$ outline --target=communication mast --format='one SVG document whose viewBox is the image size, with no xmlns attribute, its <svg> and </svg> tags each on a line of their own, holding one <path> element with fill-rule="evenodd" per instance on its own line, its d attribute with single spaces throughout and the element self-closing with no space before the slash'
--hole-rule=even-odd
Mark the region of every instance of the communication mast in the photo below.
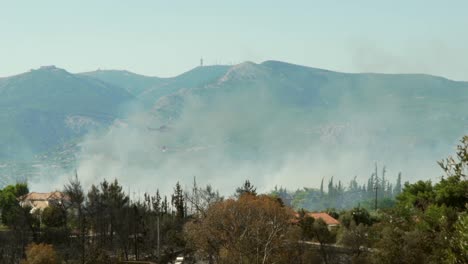
<svg viewBox="0 0 468 264">
<path fill-rule="evenodd" d="M 200 61 L 200 67 L 203 67 L 203 58 L 201 58 Z"/>
</svg>

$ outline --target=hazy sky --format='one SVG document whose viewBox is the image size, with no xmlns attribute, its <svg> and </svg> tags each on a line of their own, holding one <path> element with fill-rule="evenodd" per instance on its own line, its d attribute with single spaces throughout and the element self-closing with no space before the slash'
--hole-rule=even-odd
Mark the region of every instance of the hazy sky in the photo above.
<svg viewBox="0 0 468 264">
<path fill-rule="evenodd" d="M 44 65 L 55 65 L 73 72 L 88 71 L 98 69 L 125 69 L 146 75 L 173 76 L 197 66 L 202 56 L 207 64 L 230 64 L 248 60 L 256 62 L 272 59 L 340 71 L 353 72 L 371 71 L 378 72 L 413 72 L 435 74 L 458 80 L 468 80 L 468 0 L 454 1 L 405 0 L 399 1 L 311 1 L 234 0 L 151 1 L 81 0 L 77 1 L 49 0 L 34 1 L 12 0 L 0 0 L 0 76 L 11 75 Z"/>
</svg>

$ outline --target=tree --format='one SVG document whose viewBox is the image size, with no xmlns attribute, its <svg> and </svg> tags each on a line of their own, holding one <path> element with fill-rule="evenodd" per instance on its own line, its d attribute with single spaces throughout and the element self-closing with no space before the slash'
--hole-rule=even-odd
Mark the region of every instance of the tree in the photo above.
<svg viewBox="0 0 468 264">
<path fill-rule="evenodd" d="M 375 179 L 375 175 L 376 174 L 372 173 L 370 178 L 368 179 L 367 190 L 368 198 L 372 198 L 374 195 Z"/>
<path fill-rule="evenodd" d="M 326 248 L 325 245 L 333 243 L 336 241 L 336 235 L 329 230 L 327 225 L 324 221 L 324 220 L 320 218 L 313 222 L 312 228 L 312 232 L 314 236 L 315 239 L 319 242 L 320 246 L 320 252 L 322 256 L 323 261 L 327 264 L 330 263 L 329 257 L 329 253 Z"/>
<path fill-rule="evenodd" d="M 406 231 L 402 228 L 391 226 L 387 226 L 380 232 L 381 239 L 376 244 L 377 251 L 372 256 L 374 263 L 391 264 L 395 264 L 399 263 L 404 264 L 422 264 L 427 263 L 427 254 L 421 245 L 421 242 L 426 240 L 422 231 L 410 230 Z"/>
<path fill-rule="evenodd" d="M 336 190 L 335 192 L 335 187 L 333 183 L 333 175 L 329 181 L 328 186 L 328 196 L 332 198 L 335 198 Z"/>
<path fill-rule="evenodd" d="M 324 195 L 324 184 L 323 186 L 324 182 L 324 178 L 322 178 L 320 186 L 320 194 L 322 198 Z"/>
<path fill-rule="evenodd" d="M 15 254 L 18 249 L 22 252 L 32 234 L 33 241 L 37 241 L 39 232 L 38 231 L 40 223 L 38 218 L 31 214 L 31 206 L 21 206 L 19 202 L 20 197 L 28 193 L 27 185 L 23 183 L 17 183 L 19 184 L 6 186 L 3 190 L 0 191 L 0 205 L 1 219 L 3 224 L 9 227 L 14 238 L 11 242 L 13 247 L 15 248 L 12 253 Z"/>
<path fill-rule="evenodd" d="M 439 162 L 438 163 L 444 171 L 448 178 L 443 178 L 435 187 L 435 198 L 438 204 L 444 204 L 448 206 L 452 206 L 458 208 L 458 210 L 464 210 L 468 202 L 468 181 L 467 177 L 468 171 L 468 136 L 464 136 L 461 141 L 461 143 L 457 147 L 456 157 L 451 156 L 446 159 Z"/>
<path fill-rule="evenodd" d="M 180 184 L 178 181 L 174 189 L 174 193 L 172 196 L 172 202 L 174 205 L 176 209 L 176 214 L 177 218 L 182 219 L 185 217 L 185 203 L 184 194 Z"/>
<path fill-rule="evenodd" d="M 114 233 L 117 237 L 118 241 L 117 241 L 124 253 L 127 260 L 128 259 L 129 245 L 129 236 L 131 232 L 129 223 L 131 216 L 130 199 L 127 194 L 123 191 L 123 187 L 119 183 L 117 179 L 116 179 L 110 184 L 105 181 L 101 184 L 101 189 L 104 208 L 106 209 L 107 221 L 105 225 L 106 230 L 108 230 L 111 249 L 114 247 Z"/>
<path fill-rule="evenodd" d="M 157 190 L 155 196 L 152 196 L 151 199 L 152 209 L 159 217 L 162 212 L 162 208 L 161 201 L 162 200 L 160 195 L 159 190 Z"/>
<path fill-rule="evenodd" d="M 66 211 L 61 207 L 54 205 L 50 205 L 43 210 L 42 215 L 42 222 L 48 227 L 55 227 L 53 228 L 63 227 L 66 223 Z"/>
<path fill-rule="evenodd" d="M 167 198 L 167 196 L 164 196 L 164 199 L 161 206 L 162 210 L 162 212 L 165 216 L 166 215 L 169 213 L 169 204 Z"/>
<path fill-rule="evenodd" d="M 356 207 L 342 215 L 340 219 L 344 227 L 348 228 L 353 224 L 357 226 L 361 224 L 368 226 L 372 225 L 372 220 L 370 215 L 368 211 L 364 208 L 360 207 Z"/>
<path fill-rule="evenodd" d="M 87 194 L 87 201 L 86 205 L 88 214 L 89 228 L 96 236 L 92 238 L 97 240 L 97 242 L 100 247 L 103 247 L 105 243 L 105 238 L 107 230 L 106 229 L 106 220 L 105 222 L 106 217 L 104 214 L 106 210 L 103 203 L 103 197 L 102 193 L 98 187 L 93 184 Z"/>
<path fill-rule="evenodd" d="M 80 241 L 79 244 L 81 259 L 81 263 L 84 264 L 85 262 L 85 222 L 83 208 L 83 204 L 85 200 L 83 189 L 79 180 L 77 174 L 75 174 L 75 178 L 70 178 L 69 183 L 64 186 L 64 193 L 66 194 L 70 201 L 72 209 L 76 212 L 76 217 L 77 227 L 79 231 L 79 237 Z"/>
<path fill-rule="evenodd" d="M 468 253 L 467 255 L 468 247 L 468 213 L 465 212 L 459 216 L 458 220 L 454 226 L 454 230 L 453 235 L 450 240 L 449 246 L 447 249 L 447 254 L 446 263 L 451 264 L 457 264 L 468 263 Z"/>
<path fill-rule="evenodd" d="M 448 176 L 457 176 L 465 180 L 467 179 L 468 171 L 468 134 L 462 138 L 461 143 L 457 147 L 456 157 L 455 158 L 451 156 L 444 160 L 438 162 L 438 163 Z"/>
<path fill-rule="evenodd" d="M 256 189 L 253 184 L 251 184 L 249 180 L 246 180 L 243 185 L 243 186 L 237 188 L 236 191 L 236 197 L 239 197 L 245 194 L 254 195 L 254 196 L 257 195 Z"/>
<path fill-rule="evenodd" d="M 351 249 L 351 255 L 352 253 L 351 259 L 352 263 L 366 263 L 367 257 L 368 248 L 370 248 L 372 243 L 371 234 L 371 228 L 363 224 L 356 225 L 353 221 L 349 226 L 343 230 L 339 242 L 343 245 Z"/>
<path fill-rule="evenodd" d="M 287 208 L 282 206 L 276 199 L 265 195 L 256 196 L 250 195 L 242 195 L 236 200 L 231 199 L 213 204 L 208 210 L 205 217 L 191 221 L 185 227 L 185 233 L 188 240 L 195 249 L 198 255 L 212 263 L 271 263 L 280 259 L 287 245 L 292 242 L 297 243 L 298 237 L 291 240 L 285 240 L 292 227 L 290 222 L 293 216 L 292 212 Z"/>
<path fill-rule="evenodd" d="M 438 163 L 447 174 L 447 178 L 443 178 L 434 185 L 429 181 L 419 181 L 413 184 L 406 183 L 402 191 L 397 197 L 398 202 L 397 206 L 383 215 L 386 219 L 380 223 L 379 233 L 381 237 L 375 245 L 376 250 L 372 257 L 376 263 L 464 263 L 468 261 L 466 253 L 468 245 L 466 237 L 467 230 L 466 213 L 468 197 L 466 175 L 468 160 L 467 150 L 468 146 L 468 138 L 464 137 L 461 145 L 458 145 L 457 158 L 450 157 Z"/>
<path fill-rule="evenodd" d="M 468 205 L 468 180 L 464 179 L 459 175 L 453 175 L 446 178 L 442 178 L 441 181 L 434 186 L 434 191 L 435 201 L 440 205 L 445 205 L 451 207 L 457 208 L 457 210 L 462 211 L 466 209 L 466 205 Z"/>
<path fill-rule="evenodd" d="M 398 176 L 397 181 L 395 187 L 393 191 L 394 196 L 398 196 L 401 192 L 402 190 L 401 177 L 401 173 L 402 172 L 398 173 Z"/>
<path fill-rule="evenodd" d="M 397 198 L 399 204 L 403 206 L 411 207 L 415 207 L 421 210 L 425 210 L 426 207 L 433 203 L 435 198 L 435 194 L 433 191 L 433 187 L 431 181 L 421 181 L 421 180 L 413 184 L 406 183 L 402 192 Z"/>
<path fill-rule="evenodd" d="M 313 225 L 316 219 L 312 217 L 307 214 L 307 213 L 304 209 L 300 209 L 298 213 L 298 224 L 301 229 L 301 240 L 305 241 L 309 241 L 313 239 L 314 237 Z"/>
<path fill-rule="evenodd" d="M 18 217 L 21 217 L 22 211 L 19 204 L 18 199 L 29 192 L 28 188 L 26 183 L 18 183 L 15 185 L 10 185 L 6 186 L 3 190 L 0 190 L 0 207 L 1 217 L 2 223 L 9 226 L 13 225 L 17 223 Z"/>
<path fill-rule="evenodd" d="M 192 207 L 192 213 L 199 216 L 204 216 L 207 210 L 211 205 L 224 199 L 217 190 L 215 191 L 211 185 L 207 185 L 207 186 L 203 188 L 195 186 L 192 191 L 192 195 L 186 195 L 186 199 Z"/>
<path fill-rule="evenodd" d="M 380 189 L 379 196 L 380 199 L 384 198 L 386 196 L 387 184 L 387 180 L 385 178 L 386 171 L 386 167 L 384 166 L 383 165 L 382 172 L 382 177 L 381 177 L 379 189 Z"/>
</svg>

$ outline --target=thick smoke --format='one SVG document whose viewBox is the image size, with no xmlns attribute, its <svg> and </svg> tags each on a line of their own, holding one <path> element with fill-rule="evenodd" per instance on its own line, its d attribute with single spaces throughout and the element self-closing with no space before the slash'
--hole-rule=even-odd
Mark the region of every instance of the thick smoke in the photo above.
<svg viewBox="0 0 468 264">
<path fill-rule="evenodd" d="M 185 97 L 184 106 L 178 116 L 172 119 L 161 119 L 153 113 L 134 114 L 127 119 L 117 121 L 107 132 L 91 134 L 82 142 L 77 171 L 85 186 L 107 179 L 117 179 L 133 193 L 154 192 L 156 188 L 169 193 L 177 180 L 187 187 L 196 178 L 199 184 L 211 184 L 228 196 L 246 179 L 250 179 L 262 191 L 269 191 L 276 185 L 294 189 L 305 187 L 318 187 L 322 177 L 328 178 L 333 177 L 346 183 L 356 175 L 363 184 L 373 170 L 374 164 L 387 165 L 387 177 L 393 180 L 399 171 L 403 172 L 404 180 L 435 179 L 440 173 L 435 162 L 448 153 L 447 149 L 431 148 L 399 148 L 406 144 L 381 135 L 381 130 L 388 126 L 387 120 L 399 120 L 401 112 L 390 110 L 374 115 L 345 115 L 344 109 L 328 114 L 324 121 L 319 122 L 308 116 L 308 112 L 281 106 L 268 98 L 262 97 L 262 88 L 255 93 L 247 92 L 223 93 L 207 101 L 196 95 Z"/>
<path fill-rule="evenodd" d="M 318 187 L 322 178 L 341 180 L 346 184 L 356 175 L 361 183 L 366 183 L 376 164 L 387 167 L 387 179 L 394 181 L 398 172 L 403 172 L 403 180 L 437 179 L 442 173 L 435 162 L 452 153 L 457 138 L 444 139 L 435 144 L 427 145 L 404 134 L 406 130 L 414 125 L 401 109 L 401 102 L 390 95 L 381 97 L 372 111 L 360 109 L 353 100 L 353 96 L 345 93 L 338 99 L 334 107 L 323 107 L 327 102 L 305 107 L 290 102 L 288 98 L 274 95 L 268 84 L 251 82 L 243 86 L 229 85 L 229 78 L 221 78 L 218 84 L 192 91 L 182 90 L 178 93 L 161 99 L 152 110 L 131 111 L 127 118 L 118 120 L 107 130 L 88 134 L 79 145 L 81 150 L 77 158 L 77 172 L 84 185 L 88 187 L 105 179 L 109 180 L 118 179 L 133 194 L 140 195 L 144 192 L 155 192 L 157 188 L 166 193 L 170 192 L 177 181 L 189 188 L 195 176 L 200 185 L 210 184 L 226 195 L 231 195 L 244 180 L 249 179 L 263 192 L 269 191 L 275 186 L 282 186 L 292 190 L 304 187 Z M 47 182 L 49 187 L 59 188 L 74 173 L 70 172 L 53 183 Z M 257 69 L 252 76 L 241 76 L 252 79 L 263 73 Z"/>
</svg>

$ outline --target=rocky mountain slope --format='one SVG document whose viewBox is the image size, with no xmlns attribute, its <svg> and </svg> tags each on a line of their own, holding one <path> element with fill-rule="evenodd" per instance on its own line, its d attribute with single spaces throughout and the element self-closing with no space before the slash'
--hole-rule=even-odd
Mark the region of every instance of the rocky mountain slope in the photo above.
<svg viewBox="0 0 468 264">
<path fill-rule="evenodd" d="M 135 98 L 122 88 L 91 78 L 72 74 L 64 70 L 52 66 L 48 66 L 22 74 L 2 79 L 0 83 L 0 147 L 0 158 L 7 159 L 29 159 L 36 154 L 48 150 L 86 133 L 90 130 L 109 125 L 117 118 L 123 114 L 122 106 Z"/>
<path fill-rule="evenodd" d="M 353 74 L 336 72 L 275 61 L 267 61 L 259 64 L 247 62 L 232 66 L 202 66 L 172 78 L 148 77 L 124 71 L 99 71 L 75 74 L 53 67 L 46 67 L 16 76 L 0 79 L 0 162 L 0 174 L 13 179 L 19 175 L 39 175 L 38 170 L 57 175 L 50 167 L 62 171 L 79 167 L 74 156 L 79 153 L 86 157 L 97 157 L 111 158 L 125 168 L 133 166 L 145 169 L 145 173 L 152 173 L 162 167 L 174 168 L 173 164 L 183 164 L 187 169 L 177 174 L 218 174 L 245 162 L 270 165 L 275 170 L 282 170 L 270 164 L 284 164 L 288 158 L 318 159 L 323 164 L 336 160 L 340 165 L 336 169 L 344 171 L 353 166 L 360 166 L 354 158 L 359 157 L 361 162 L 371 164 L 376 160 L 387 162 L 405 171 L 406 160 L 428 161 L 432 163 L 450 153 L 453 145 L 468 129 L 468 83 L 453 81 L 440 77 L 418 74 Z M 210 166 L 214 163 L 224 165 L 213 171 L 193 171 Z M 92 131 L 93 140 L 82 141 Z M 264 173 L 261 168 L 254 173 Z M 106 164 L 99 159 L 99 166 Z M 213 158 L 221 156 L 226 159 Z"/>
</svg>

